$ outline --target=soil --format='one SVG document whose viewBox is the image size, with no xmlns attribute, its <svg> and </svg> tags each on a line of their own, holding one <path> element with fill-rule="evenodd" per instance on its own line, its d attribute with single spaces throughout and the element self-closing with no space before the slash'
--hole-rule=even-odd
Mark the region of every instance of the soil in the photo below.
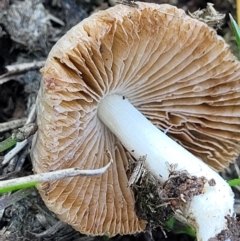
<svg viewBox="0 0 240 241">
<path fill-rule="evenodd" d="M 4 140 L 12 134 L 16 128 L 20 127 L 26 120 L 35 101 L 41 77 L 39 70 L 49 51 L 59 38 L 69 29 L 83 19 L 96 11 L 108 8 L 112 1 L 104 0 L 37 0 L 31 1 L 27 0 L 23 1 L 17 0 L 0 0 L 0 48 L 1 52 L 0 59 L 0 123 L 6 123 L 13 120 L 19 121 L 6 129 L 0 129 L 0 141 Z M 68 225 L 59 221 L 55 215 L 48 210 L 42 201 L 36 189 L 32 188 L 0 196 L 0 240 L 18 241 L 19 240 L 35 240 L 39 241 L 56 240 L 72 241 L 89 240 L 134 241 L 149 241 L 147 240 L 164 241 L 171 240 L 178 241 L 190 241 L 195 239 L 185 234 L 177 234 L 159 229 L 154 230 L 152 233 L 148 232 L 135 235 L 117 236 L 109 239 L 107 236 L 97 237 L 87 237 L 74 230 Z M 0 164 L 0 180 L 21 176 L 25 176 L 32 173 L 32 168 L 29 153 L 30 143 L 7 165 Z M 221 28 L 218 29 L 218 33 L 224 37 L 231 47 L 233 52 L 238 56 L 238 52 L 232 30 L 231 31 L 228 14 L 229 13 L 236 17 L 235 1 L 231 0 L 227 1 L 213 0 L 214 6 L 220 13 L 227 14 L 222 21 Z M 145 0 L 145 2 L 166 3 L 172 4 L 191 12 L 201 9 L 206 7 L 207 1 L 203 0 Z M 239 177 L 240 173 L 238 166 L 239 160 L 237 163 L 229 167 L 222 175 L 227 179 Z M 240 213 L 239 203 L 240 191 L 235 187 L 236 201 L 236 212 Z M 29 63 L 34 65 L 25 67 L 21 70 L 19 66 L 22 63 Z M 3 158 L 7 151 L 0 153 L 0 163 L 2 163 Z"/>
</svg>

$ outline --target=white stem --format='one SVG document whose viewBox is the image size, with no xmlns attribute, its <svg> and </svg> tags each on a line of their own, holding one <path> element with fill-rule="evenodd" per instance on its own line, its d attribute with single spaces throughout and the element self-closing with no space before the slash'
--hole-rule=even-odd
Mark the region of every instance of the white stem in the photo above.
<svg viewBox="0 0 240 241">
<path fill-rule="evenodd" d="M 182 211 L 188 222 L 196 229 L 198 241 L 206 241 L 228 227 L 224 216 L 233 214 L 233 207 L 234 199 L 232 191 L 228 184 L 214 171 L 205 164 L 182 147 L 162 132 L 142 115 L 136 108 L 131 105 L 127 99 L 117 95 L 108 95 L 101 102 L 98 109 L 98 115 L 101 121 L 112 131 L 134 158 L 139 159 L 139 157 L 147 155 L 146 164 L 153 174 L 163 182 L 168 179 L 169 171 L 167 163 L 171 165 L 177 163 L 177 170 L 186 170 L 191 174 L 199 177 L 203 176 L 209 179 L 215 179 L 216 185 L 211 188 L 208 184 L 204 185 L 206 189 L 205 193 L 194 197 L 190 204 Z"/>
</svg>

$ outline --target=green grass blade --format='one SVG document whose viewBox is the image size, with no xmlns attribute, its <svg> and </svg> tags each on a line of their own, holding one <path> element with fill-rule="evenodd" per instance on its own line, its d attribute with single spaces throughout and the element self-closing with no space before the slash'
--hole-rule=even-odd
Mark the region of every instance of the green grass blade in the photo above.
<svg viewBox="0 0 240 241">
<path fill-rule="evenodd" d="M 178 234 L 187 234 L 192 237 L 196 237 L 196 233 L 194 229 L 191 227 L 184 224 L 180 222 L 176 219 L 173 217 L 169 219 L 166 223 L 166 227 L 172 231 L 173 233 Z"/>
<path fill-rule="evenodd" d="M 15 191 L 21 189 L 32 187 L 33 187 L 41 182 L 28 182 L 30 183 L 18 184 L 12 186 L 4 187 L 0 188 L 0 194 L 5 193 L 11 191 Z"/>
<path fill-rule="evenodd" d="M 240 179 L 233 179 L 226 182 L 231 186 L 231 187 L 240 185 Z"/>
<path fill-rule="evenodd" d="M 234 33 L 235 35 L 238 48 L 240 51 L 240 29 L 237 23 L 234 19 L 231 14 L 229 14 L 231 23 L 233 28 Z"/>
<path fill-rule="evenodd" d="M 0 143 L 0 153 L 12 147 L 17 143 L 16 139 L 11 136 L 10 137 L 1 142 Z"/>
</svg>

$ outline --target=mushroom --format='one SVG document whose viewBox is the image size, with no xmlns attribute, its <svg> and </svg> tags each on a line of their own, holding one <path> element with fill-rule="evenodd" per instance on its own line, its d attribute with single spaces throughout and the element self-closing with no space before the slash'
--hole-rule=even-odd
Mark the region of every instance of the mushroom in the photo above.
<svg viewBox="0 0 240 241">
<path fill-rule="evenodd" d="M 42 72 L 42 82 L 38 97 L 38 132 L 33 142 L 32 159 L 35 173 L 40 173 L 64 168 L 75 167 L 82 169 L 100 168 L 108 163 L 105 153 L 106 149 L 111 152 L 114 162 L 105 174 L 99 177 L 74 177 L 37 186 L 39 191 L 48 208 L 57 214 L 60 219 L 68 223 L 77 230 L 88 235 L 100 235 L 106 233 L 110 235 L 136 233 L 144 230 L 147 221 L 139 219 L 135 211 L 135 200 L 131 188 L 127 186 L 128 177 L 129 160 L 146 156 L 146 166 L 163 184 L 169 177 L 169 165 L 177 164 L 176 170 L 186 170 L 192 175 L 203 176 L 216 182 L 215 187 L 206 183 L 204 193 L 193 197 L 191 201 L 181 207 L 185 218 L 196 230 L 198 240 L 206 241 L 228 227 L 225 215 L 233 215 L 233 194 L 229 186 L 213 169 L 221 170 L 236 159 L 240 151 L 240 133 L 239 126 L 240 106 L 240 64 L 231 53 L 228 46 L 216 32 L 205 24 L 189 17 L 181 10 L 167 4 L 137 3 L 138 7 L 119 5 L 94 14 L 74 27 L 58 41 L 51 51 Z M 171 127 L 166 134 L 161 132 Z"/>
</svg>

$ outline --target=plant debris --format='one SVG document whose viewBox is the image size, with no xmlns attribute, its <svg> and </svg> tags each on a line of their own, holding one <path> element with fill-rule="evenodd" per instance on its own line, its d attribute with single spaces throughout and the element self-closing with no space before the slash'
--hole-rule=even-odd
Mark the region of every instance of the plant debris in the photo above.
<svg viewBox="0 0 240 241">
<path fill-rule="evenodd" d="M 28 124 L 27 124 L 20 128 L 18 128 L 18 131 L 12 135 L 14 139 L 15 138 L 18 142 L 25 140 L 34 134 L 35 134 L 38 128 L 38 126 L 34 123 L 30 123 Z"/>
<path fill-rule="evenodd" d="M 240 221 L 236 220 L 236 218 L 237 217 L 228 215 L 228 216 L 225 217 L 227 221 L 227 229 L 221 231 L 216 237 L 208 239 L 210 240 L 208 241 L 224 241 L 228 239 L 232 241 L 239 241 L 240 239 Z"/>
<path fill-rule="evenodd" d="M 177 211 L 181 213 L 181 207 L 185 205 L 191 201 L 194 196 L 204 193 L 204 186 L 207 182 L 207 179 L 204 177 L 198 177 L 190 175 L 186 170 L 180 171 L 175 170 L 176 166 L 169 166 L 169 176 L 167 181 L 161 184 L 158 179 L 145 168 L 144 163 L 144 157 L 141 157 L 139 161 L 134 164 L 134 168 L 131 176 L 129 180 L 129 186 L 131 186 L 135 195 L 136 203 L 136 211 L 139 217 L 140 218 L 147 221 L 147 230 L 152 230 L 158 227 L 164 228 L 166 223 L 175 213 Z"/>
<path fill-rule="evenodd" d="M 48 36 L 50 32 L 52 32 L 49 16 L 42 3 L 38 1 L 30 1 L 26 0 L 23 2 L 18 1 L 9 6 L 7 6 L 1 14 L 1 22 L 4 26 L 6 30 L 10 35 L 12 40 L 21 45 L 26 47 L 29 51 L 33 51 L 45 49 Z"/>
<path fill-rule="evenodd" d="M 60 229 L 56 227 L 59 222 L 55 214 L 49 213 L 47 209 L 43 205 L 41 198 L 37 195 L 36 191 L 32 191 L 32 193 L 26 198 L 25 198 L 11 206 L 6 208 L 4 217 L 2 220 L 3 223 L 7 221 L 11 220 L 11 225 L 7 229 L 3 228 L 0 231 L 0 240 L 15 241 L 32 241 L 30 240 L 39 241 L 62 240 L 66 241 L 77 240 L 81 235 L 73 230 L 70 226 L 66 224 L 62 225 Z M 50 232 L 55 228 L 56 232 Z M 44 231 L 49 229 L 49 232 Z"/>
<path fill-rule="evenodd" d="M 117 4 L 121 4 L 126 5 L 133 7 L 138 7 L 138 5 L 134 2 L 136 1 L 126 0 L 120 0 L 116 1 Z"/>
<path fill-rule="evenodd" d="M 217 30 L 220 29 L 223 23 L 224 17 L 225 19 L 225 14 L 222 14 L 217 11 L 216 10 L 213 6 L 215 4 L 209 3 L 207 3 L 207 7 L 204 9 L 198 10 L 192 13 L 188 12 L 191 17 L 194 18 L 198 19 L 200 21 L 204 22 L 211 27 Z"/>
</svg>

